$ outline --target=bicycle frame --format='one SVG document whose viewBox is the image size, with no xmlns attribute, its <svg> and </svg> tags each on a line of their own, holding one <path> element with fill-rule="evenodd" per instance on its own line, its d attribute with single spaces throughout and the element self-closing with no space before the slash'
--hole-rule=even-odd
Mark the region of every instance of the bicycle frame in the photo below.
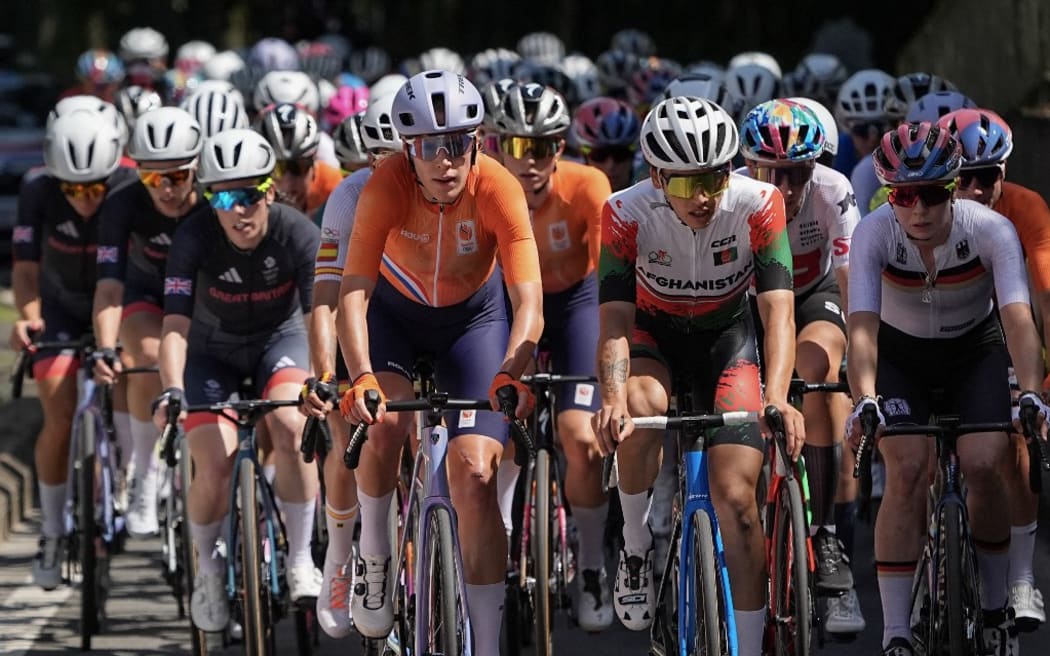
<svg viewBox="0 0 1050 656">
<path fill-rule="evenodd" d="M 73 533 L 75 521 L 74 494 L 76 457 L 83 452 L 81 422 L 85 415 L 91 415 L 95 424 L 95 440 L 92 446 L 96 459 L 96 474 L 102 477 L 96 481 L 96 494 L 102 495 L 97 498 L 96 511 L 96 524 L 101 530 L 99 537 L 109 545 L 123 529 L 124 518 L 115 515 L 113 505 L 114 473 L 116 469 L 115 455 L 111 446 L 108 432 L 97 397 L 102 391 L 91 378 L 82 369 L 78 375 L 81 392 L 73 418 L 73 431 L 67 468 L 67 490 L 64 514 L 64 522 L 67 535 Z"/>
</svg>

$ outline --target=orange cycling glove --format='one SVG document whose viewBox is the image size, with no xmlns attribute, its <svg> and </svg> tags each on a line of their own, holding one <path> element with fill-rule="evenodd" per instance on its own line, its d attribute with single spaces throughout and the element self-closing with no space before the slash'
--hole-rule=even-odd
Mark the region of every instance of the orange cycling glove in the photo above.
<svg viewBox="0 0 1050 656">
<path fill-rule="evenodd" d="M 489 393 L 489 400 L 496 412 L 500 410 L 499 401 L 497 394 L 498 390 L 508 385 L 514 388 L 519 398 L 524 397 L 526 401 L 526 405 L 527 413 L 531 414 L 535 405 L 535 398 L 530 387 L 518 380 L 514 378 L 506 371 L 500 371 L 494 378 L 490 386 Z"/>
<path fill-rule="evenodd" d="M 372 372 L 367 372 L 362 374 L 355 379 L 351 387 L 342 397 L 340 404 L 340 412 L 345 419 L 350 420 L 352 417 L 351 411 L 355 404 L 357 399 L 363 398 L 365 391 L 370 389 L 378 391 L 381 405 L 386 402 L 386 398 L 381 389 L 376 378 Z"/>
</svg>

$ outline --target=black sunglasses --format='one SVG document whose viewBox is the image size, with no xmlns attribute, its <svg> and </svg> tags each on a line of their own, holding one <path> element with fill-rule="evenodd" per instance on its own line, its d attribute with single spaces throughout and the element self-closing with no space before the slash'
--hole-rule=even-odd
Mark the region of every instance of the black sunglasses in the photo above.
<svg viewBox="0 0 1050 656">
<path fill-rule="evenodd" d="M 965 188 L 970 186 L 975 179 L 979 186 L 988 188 L 996 184 L 1002 175 L 1002 169 L 997 165 L 995 166 L 978 168 L 960 171 L 959 176 L 959 182 L 961 187 Z"/>
</svg>

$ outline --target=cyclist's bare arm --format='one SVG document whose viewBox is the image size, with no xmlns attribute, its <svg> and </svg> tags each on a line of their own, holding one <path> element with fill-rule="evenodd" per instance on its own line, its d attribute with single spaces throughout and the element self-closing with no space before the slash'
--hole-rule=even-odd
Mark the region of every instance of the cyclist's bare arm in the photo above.
<svg viewBox="0 0 1050 656">
<path fill-rule="evenodd" d="M 166 389 L 171 388 L 184 389 L 184 376 L 187 348 L 187 338 L 191 323 L 190 317 L 176 314 L 164 315 L 162 323 L 161 340 L 159 351 L 159 366 L 162 388 Z"/>
<path fill-rule="evenodd" d="M 15 324 L 11 339 L 11 346 L 15 349 L 20 349 L 29 344 L 27 329 L 29 323 L 37 323 L 41 321 L 41 304 L 39 292 L 39 276 L 40 266 L 38 262 L 32 261 L 15 261 L 12 272 L 12 289 L 16 308 L 19 313 L 20 321 Z"/>
<path fill-rule="evenodd" d="M 339 300 L 339 291 L 340 283 L 332 281 L 318 281 L 314 283 L 313 298 L 313 309 L 308 323 L 309 329 L 308 333 L 311 362 L 314 373 L 335 372 L 336 337 L 333 328 L 335 320 L 335 310 Z"/>
<path fill-rule="evenodd" d="M 96 343 L 99 348 L 115 348 L 118 339 L 121 320 L 124 286 L 121 281 L 114 279 L 104 279 L 97 282 L 93 304 L 93 320 Z"/>
<path fill-rule="evenodd" d="M 759 312 L 765 332 L 764 344 L 766 359 L 766 378 L 765 397 L 769 403 L 786 403 L 788 388 L 794 367 L 795 359 L 794 291 L 774 289 L 758 293 L 757 297 Z"/>
<path fill-rule="evenodd" d="M 841 310 L 845 315 L 848 315 L 848 285 L 849 265 L 835 269 L 836 280 L 840 291 L 840 295 L 842 303 Z"/>
<path fill-rule="evenodd" d="M 501 370 L 507 372 L 515 379 L 519 378 L 531 362 L 535 349 L 543 330 L 542 301 L 542 285 L 537 282 L 523 282 L 508 285 L 507 289 L 513 310 L 513 317 L 506 355 Z"/>
<path fill-rule="evenodd" d="M 627 402 L 627 381 L 630 370 L 630 333 L 634 323 L 636 306 L 632 303 L 621 301 L 608 301 L 599 306 L 600 328 L 598 346 L 598 372 L 601 406 L 594 416 L 594 427 L 602 453 L 608 455 L 615 447 L 615 443 L 627 437 L 632 430 Z M 623 430 L 619 429 L 621 417 L 625 419 Z"/>
<path fill-rule="evenodd" d="M 1008 348 L 1020 388 L 1024 390 L 1041 390 L 1043 371 L 1040 339 L 1033 320 L 1030 306 L 1026 303 L 1010 303 L 1000 308 L 1000 316 Z"/>
<path fill-rule="evenodd" d="M 874 312 L 860 311 L 849 314 L 848 325 L 847 372 L 851 393 L 854 399 L 876 396 L 875 384 L 876 380 L 878 349 L 877 343 L 880 321 L 879 315 Z"/>
</svg>

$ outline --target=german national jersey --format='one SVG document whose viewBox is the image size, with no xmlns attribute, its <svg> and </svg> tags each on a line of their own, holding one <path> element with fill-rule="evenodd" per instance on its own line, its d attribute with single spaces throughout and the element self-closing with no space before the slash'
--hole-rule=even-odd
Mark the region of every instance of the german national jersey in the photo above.
<svg viewBox="0 0 1050 656">
<path fill-rule="evenodd" d="M 268 230 L 262 241 L 252 251 L 241 251 L 229 242 L 217 217 L 212 213 L 197 213 L 185 220 L 175 235 L 168 259 L 164 283 L 164 313 L 192 317 L 194 322 L 235 335 L 255 335 L 272 330 L 301 311 L 309 312 L 311 308 L 314 260 L 319 241 L 319 229 L 301 213 L 287 206 L 276 203 L 270 206 Z"/>
<path fill-rule="evenodd" d="M 917 249 L 897 222 L 890 204 L 882 205 L 862 220 L 854 232 L 849 279 L 849 314 L 862 311 L 878 313 L 883 322 L 911 336 L 922 338 L 950 338 L 964 334 L 993 312 L 993 293 L 1000 307 L 1017 302 L 1029 303 L 1029 295 L 1021 248 L 1014 228 L 1002 215 L 973 201 L 957 200 L 952 203 L 952 225 L 947 241 L 934 249 L 934 270 L 929 273 Z"/>
<path fill-rule="evenodd" d="M 1002 186 L 1002 194 L 993 209 L 1006 217 L 1015 227 L 1027 260 L 1033 288 L 1041 292 L 1050 290 L 1050 211 L 1045 200 L 1036 192 L 1017 184 L 1003 181 Z"/>
<path fill-rule="evenodd" d="M 380 274 L 404 296 L 424 305 L 447 306 L 461 302 L 476 292 L 494 271 L 498 250 L 505 280 L 510 285 L 526 282 L 540 282 L 539 262 L 525 198 L 519 182 L 497 162 L 484 154 L 477 154 L 477 164 L 470 169 L 464 190 L 453 204 L 432 203 L 424 198 L 407 156 L 392 156 L 381 161 L 362 191 L 357 207 L 344 276 L 358 275 L 374 280 Z"/>
<path fill-rule="evenodd" d="M 556 293 L 576 284 L 596 268 L 600 247 L 601 214 L 603 206 L 611 194 L 608 178 L 599 169 L 571 162 L 560 161 L 549 182 L 550 192 L 544 203 L 532 212 L 533 229 L 538 248 L 544 293 Z"/>
<path fill-rule="evenodd" d="M 599 267 L 600 303 L 620 301 L 636 304 L 636 323 L 644 329 L 654 324 L 667 324 L 681 332 L 723 328 L 747 311 L 747 291 L 753 279 L 758 293 L 777 289 L 792 290 L 791 255 L 787 236 L 783 196 L 774 186 L 733 174 L 709 225 L 695 230 L 678 219 L 662 192 L 646 180 L 613 195 L 605 206 L 602 219 L 602 243 Z"/>
</svg>

